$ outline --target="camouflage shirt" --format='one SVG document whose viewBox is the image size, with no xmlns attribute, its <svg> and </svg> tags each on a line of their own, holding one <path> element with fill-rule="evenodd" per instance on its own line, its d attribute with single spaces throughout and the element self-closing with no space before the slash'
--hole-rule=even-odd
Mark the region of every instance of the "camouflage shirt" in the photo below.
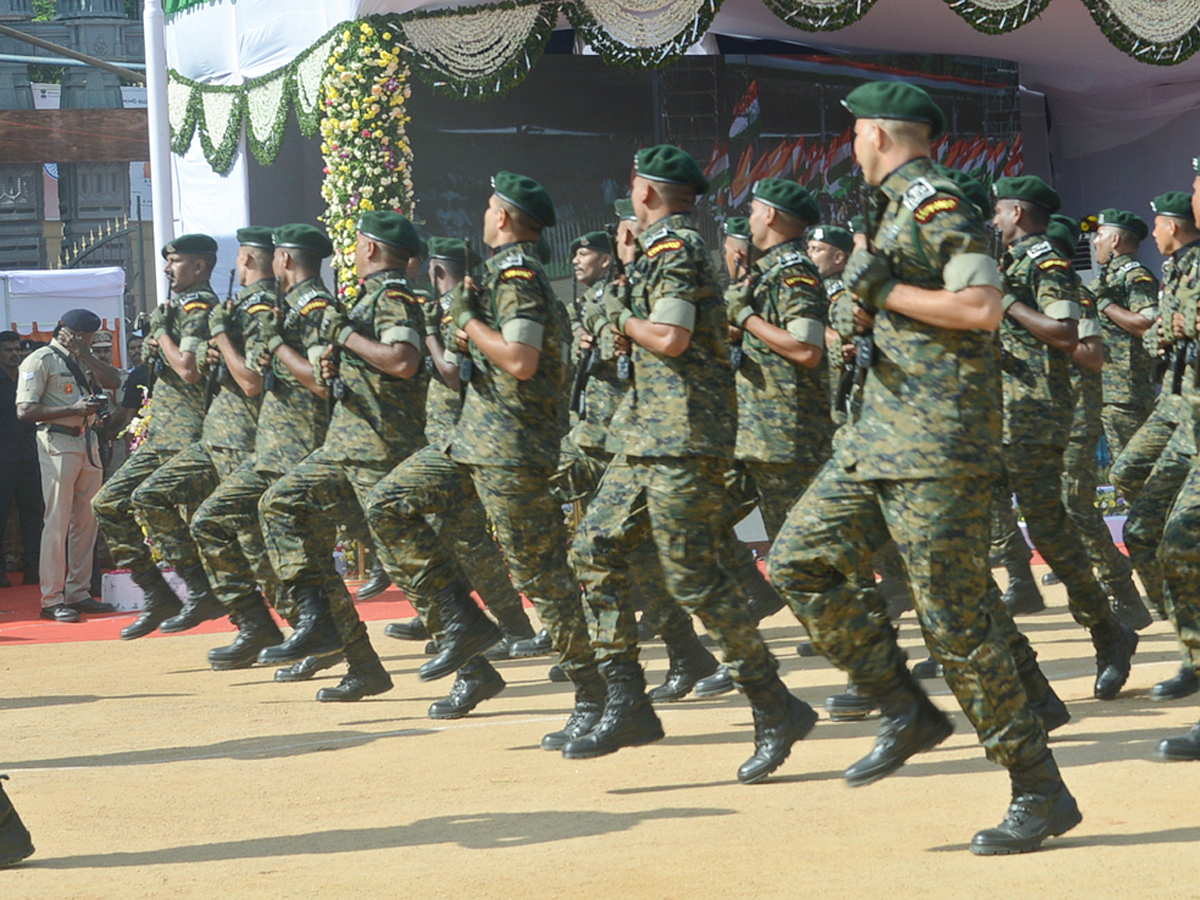
<svg viewBox="0 0 1200 900">
<path fill-rule="evenodd" d="M 632 356 L 635 379 L 613 421 L 613 430 L 619 429 L 624 451 L 631 456 L 732 458 L 736 433 L 736 393 L 728 343 L 728 320 L 713 264 L 702 239 L 687 216 L 675 213 L 651 225 L 637 238 L 643 253 L 632 268 L 631 291 L 633 315 L 653 322 L 684 327 L 692 334 L 688 348 L 678 357 L 660 356 L 634 342 Z"/>
<path fill-rule="evenodd" d="M 1065 447 L 1072 423 L 1071 356 L 1048 345 L 1028 330 L 1009 313 L 1001 321 L 1000 333 L 1003 379 L 1004 443 L 1017 445 L 1029 444 Z M 1079 321 L 1080 309 L 1070 262 L 1061 255 L 1042 233 L 1022 238 L 1009 246 L 1001 260 L 1006 300 L 1015 299 L 1053 319 Z"/>
<path fill-rule="evenodd" d="M 828 458 L 833 424 L 830 416 L 828 374 L 823 361 L 813 368 L 799 366 L 775 352 L 763 341 L 747 330 L 742 338 L 743 360 L 736 374 L 738 420 L 735 453 L 737 459 L 774 463 L 803 462 L 818 464 Z M 774 246 L 753 264 L 752 275 L 754 285 L 751 305 L 757 315 L 770 324 L 787 331 L 794 339 L 823 349 L 828 302 L 817 268 L 804 252 L 802 240 L 797 239 Z"/>
<path fill-rule="evenodd" d="M 340 349 L 340 374 L 345 386 L 344 398 L 335 403 L 323 451 L 327 458 L 393 467 L 425 444 L 425 411 L 427 374 L 423 364 L 419 365 L 415 376 L 405 379 L 380 372 L 348 348 Z M 408 343 L 422 356 L 424 349 L 424 314 L 420 301 L 408 287 L 402 271 L 377 272 L 366 278 L 356 303 L 345 312 L 356 333 L 383 344 Z"/>
<path fill-rule="evenodd" d="M 1158 283 L 1148 269 L 1130 254 L 1112 258 L 1104 267 L 1098 279 L 1090 286 L 1097 299 L 1099 318 L 1104 335 L 1105 355 L 1103 370 L 1105 404 L 1124 404 L 1147 410 L 1154 402 L 1154 393 L 1152 379 L 1153 361 L 1141 338 L 1126 331 L 1104 313 L 1104 307 L 1109 303 L 1115 303 L 1132 312 L 1140 313 L 1152 322 L 1158 315 Z"/>
<path fill-rule="evenodd" d="M 196 384 L 189 384 L 172 369 L 160 352 L 162 371 L 154 382 L 151 416 L 148 428 L 147 441 L 157 452 L 182 450 L 199 439 L 204 418 L 205 385 L 203 376 Z M 206 374 L 205 356 L 209 337 L 208 318 L 210 311 L 219 301 L 209 285 L 204 282 L 174 296 L 163 313 L 166 318 L 166 330 L 181 352 L 189 352 L 195 355 L 202 374 Z"/>
<path fill-rule="evenodd" d="M 589 333 L 597 336 L 595 346 L 599 347 L 599 360 L 592 369 L 584 393 L 584 408 L 586 417 L 573 427 L 572 438 L 577 446 L 600 450 L 605 448 L 609 426 L 616 411 L 632 384 L 632 379 L 619 378 L 615 344 L 617 336 L 609 326 L 603 298 L 606 282 L 600 281 L 587 288 L 583 295 L 581 307 L 581 326 Z M 580 360 L 579 365 L 585 365 L 587 360 Z"/>
<path fill-rule="evenodd" d="M 323 442 L 328 421 L 328 404 L 297 380 L 277 356 L 273 356 L 269 364 L 275 381 L 274 390 L 265 395 L 260 412 L 255 444 L 255 470 L 261 473 L 284 474 Z M 280 329 L 286 344 L 302 355 L 306 355 L 307 348 L 319 341 L 325 310 L 337 303 L 318 276 L 291 287 L 284 299 L 285 316 Z M 265 349 L 260 340 L 247 342 L 247 357 L 255 361 Z"/>
<path fill-rule="evenodd" d="M 944 329 L 886 310 L 877 315 L 874 333 L 877 352 L 864 386 L 862 412 L 836 450 L 838 462 L 860 479 L 920 479 L 999 474 L 1001 422 L 992 333 Z M 926 289 L 958 291 L 973 285 L 1000 286 L 994 259 L 989 256 L 985 227 L 973 205 L 959 195 L 957 186 L 940 178 L 931 159 L 924 157 L 908 161 L 889 175 L 879 189 L 881 207 L 872 243 L 878 253 L 888 257 L 893 275 L 901 282 Z"/>
<path fill-rule="evenodd" d="M 827 315 L 829 325 L 838 335 L 840 345 L 849 344 L 854 336 L 853 297 L 846 288 L 840 272 L 824 278 L 824 285 L 829 304 Z M 841 351 L 841 345 L 833 351 L 827 350 L 825 361 L 828 373 L 830 405 L 832 413 L 832 421 L 838 426 L 844 425 L 849 417 L 845 408 L 839 408 L 838 401 L 839 386 L 847 367 Z M 856 401 L 853 405 L 856 417 L 858 410 Z"/>
<path fill-rule="evenodd" d="M 426 417 L 425 436 L 428 443 L 438 443 L 448 436 L 457 422 L 461 410 L 462 400 L 461 393 L 447 384 L 436 369 L 431 356 L 425 356 L 429 374 L 425 412 Z M 423 302 L 426 335 L 438 335 L 446 362 L 456 366 L 458 359 L 455 349 L 455 327 L 448 314 L 450 293 L 439 299 L 426 297 Z"/>
<path fill-rule="evenodd" d="M 1102 371 L 1096 372 L 1084 368 L 1077 363 L 1073 363 L 1070 376 L 1074 403 L 1074 409 L 1070 437 L 1073 441 L 1097 438 L 1103 433 L 1101 414 L 1102 404 Z M 1078 329 L 1078 337 L 1081 342 L 1090 337 L 1103 337 L 1094 298 L 1089 289 L 1083 285 L 1074 269 L 1070 269 L 1078 295 L 1081 314 Z"/>
<path fill-rule="evenodd" d="M 541 351 L 534 376 L 522 382 L 491 361 L 473 344 L 469 347 L 474 371 L 466 390 L 459 420 L 445 447 L 456 462 L 475 465 L 536 467 L 551 470 L 557 465 L 566 404 L 566 361 L 570 345 L 570 332 L 565 309 L 552 290 L 534 243 L 517 243 L 497 248 L 485 265 L 483 283 L 476 299 L 476 312 L 484 325 L 500 332 L 506 341 L 524 343 Z"/>
<path fill-rule="evenodd" d="M 253 452 L 258 416 L 263 396 L 249 397 L 230 375 L 217 388 L 204 420 L 201 439 L 206 446 Z M 262 319 L 273 314 L 273 309 L 278 302 L 277 288 L 274 279 L 264 279 L 254 284 L 243 287 L 234 299 L 233 318 L 227 333 L 235 348 L 245 354 L 246 346 L 258 343 Z M 248 365 L 254 366 L 254 361 L 247 357 Z"/>
</svg>

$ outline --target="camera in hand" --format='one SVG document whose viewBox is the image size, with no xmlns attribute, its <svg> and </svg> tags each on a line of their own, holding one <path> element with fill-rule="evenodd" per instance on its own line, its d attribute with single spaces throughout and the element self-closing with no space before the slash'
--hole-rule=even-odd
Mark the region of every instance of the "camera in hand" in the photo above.
<svg viewBox="0 0 1200 900">
<path fill-rule="evenodd" d="M 84 403 L 100 406 L 95 414 L 100 420 L 105 420 L 110 416 L 110 412 L 108 408 L 108 399 L 106 395 L 102 394 L 95 394 L 82 398 Z"/>
</svg>

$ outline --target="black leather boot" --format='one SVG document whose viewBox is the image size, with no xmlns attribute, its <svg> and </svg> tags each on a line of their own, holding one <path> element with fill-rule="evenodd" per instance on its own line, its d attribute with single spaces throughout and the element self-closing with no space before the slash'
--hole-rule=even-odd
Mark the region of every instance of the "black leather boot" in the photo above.
<svg viewBox="0 0 1200 900">
<path fill-rule="evenodd" d="M 431 636 L 419 616 L 412 619 L 388 624 L 384 630 L 386 636 L 399 640 L 422 641 L 428 641 Z"/>
<path fill-rule="evenodd" d="M 1026 694 L 1031 709 L 1041 718 L 1045 731 L 1048 733 L 1068 723 L 1071 718 L 1070 712 L 1051 686 L 1036 661 L 1036 657 L 1032 653 L 1017 662 L 1018 675 Z"/>
<path fill-rule="evenodd" d="M 428 715 L 430 719 L 456 719 L 466 716 L 480 703 L 496 696 L 504 690 L 506 683 L 492 665 L 483 656 L 478 656 L 467 662 L 458 672 L 456 679 L 448 697 L 434 702 L 429 708 Z"/>
<path fill-rule="evenodd" d="M 122 629 L 120 635 L 123 640 L 131 640 L 145 636 L 154 632 L 162 622 L 177 614 L 182 607 L 181 601 L 156 568 L 154 571 L 137 576 L 133 579 L 143 589 L 144 601 L 140 615 L 134 622 Z"/>
<path fill-rule="evenodd" d="M 879 705 L 882 715 L 882 723 L 872 752 L 845 770 L 845 779 L 851 787 L 863 786 L 879 780 L 900 768 L 908 758 L 939 744 L 953 733 L 953 724 L 930 700 L 914 679 L 906 671 L 898 675 L 891 685 L 878 691 L 872 690 L 868 693 Z"/>
<path fill-rule="evenodd" d="M 316 695 L 317 700 L 323 702 L 353 702 L 368 696 L 380 694 L 392 689 L 393 682 L 370 643 L 367 636 L 363 635 L 346 646 L 343 653 L 350 669 L 337 686 L 321 688 Z"/>
<path fill-rule="evenodd" d="M 277 669 L 274 675 L 274 681 L 286 683 L 304 681 L 313 678 L 317 672 L 331 668 L 345 661 L 344 653 L 338 653 L 329 656 L 315 657 L 307 657 L 291 666 Z"/>
<path fill-rule="evenodd" d="M 997 827 L 981 831 L 973 837 L 970 848 L 976 855 L 1003 855 L 1034 851 L 1040 848 L 1045 839 L 1063 834 L 1080 823 L 1082 818 L 1075 800 L 1065 786 L 1051 753 L 1047 750 L 1035 763 L 1010 769 L 1012 799 L 1005 818 Z"/>
<path fill-rule="evenodd" d="M 175 572 L 189 589 L 180 613 L 163 621 L 159 627 L 163 633 L 177 633 L 192 629 L 206 621 L 223 618 L 227 615 L 227 610 L 212 593 L 206 573 L 200 565 L 189 568 L 176 568 Z"/>
<path fill-rule="evenodd" d="M 12 866 L 33 854 L 35 849 L 31 841 L 31 837 L 0 783 L 0 868 Z M 8 775 L 0 775 L 0 782 L 8 779 Z"/>
<path fill-rule="evenodd" d="M 623 747 L 641 746 L 660 740 L 664 737 L 662 726 L 645 692 L 644 672 L 636 661 L 608 660 L 600 666 L 606 681 L 606 699 L 605 708 L 600 720 L 589 733 L 566 742 L 562 748 L 563 758 L 574 759 L 592 758 L 615 752 Z"/>
<path fill-rule="evenodd" d="M 874 700 L 862 693 L 853 681 L 849 681 L 845 692 L 832 695 L 826 698 L 824 705 L 832 721 L 859 721 L 867 718 L 879 708 Z"/>
<path fill-rule="evenodd" d="M 261 594 L 257 592 L 235 604 L 230 616 L 239 632 L 231 644 L 208 651 L 208 660 L 214 670 L 242 669 L 255 665 L 262 649 L 282 643 L 284 638 Z"/>
<path fill-rule="evenodd" d="M 1042 586 L 1051 586 L 1061 584 L 1061 578 L 1052 570 L 1043 575 L 1041 579 Z"/>
<path fill-rule="evenodd" d="M 1163 739 L 1156 748 L 1155 753 L 1156 758 L 1166 761 L 1193 761 L 1200 760 L 1200 724 L 1197 724 L 1187 735 Z"/>
<path fill-rule="evenodd" d="M 565 683 L 571 680 L 560 666 L 556 664 L 550 667 L 547 673 L 548 680 L 555 683 Z"/>
<path fill-rule="evenodd" d="M 673 702 L 685 698 L 692 690 L 699 680 L 716 672 L 720 666 L 717 660 L 701 643 L 693 632 L 688 640 L 668 642 L 667 646 L 669 666 L 664 683 L 651 690 L 648 695 L 651 702 Z"/>
<path fill-rule="evenodd" d="M 1113 583 L 1105 583 L 1103 586 L 1111 598 L 1110 604 L 1113 614 L 1117 619 L 1135 630 L 1141 630 L 1152 624 L 1153 619 L 1131 578 L 1128 574 L 1123 580 Z"/>
<path fill-rule="evenodd" d="M 529 619 L 523 608 L 502 610 L 498 612 L 493 610 L 502 634 L 502 639 L 485 653 L 485 658 L 492 661 L 510 658 L 511 647 L 515 642 L 534 638 L 535 632 Z"/>
<path fill-rule="evenodd" d="M 739 566 L 738 579 L 747 598 L 748 608 L 756 624 L 783 609 L 786 603 L 765 577 L 752 559 Z"/>
<path fill-rule="evenodd" d="M 944 667 L 934 658 L 930 656 L 925 659 L 918 662 L 912 666 L 912 677 L 922 680 L 928 680 L 939 677 L 943 677 L 944 673 Z"/>
<path fill-rule="evenodd" d="M 471 597 L 469 588 L 460 583 L 455 583 L 434 597 L 445 624 L 442 637 L 438 642 L 438 653 L 418 669 L 419 680 L 426 681 L 437 680 L 457 671 L 470 659 L 485 652 L 502 638 L 501 630 L 486 616 Z"/>
<path fill-rule="evenodd" d="M 816 650 L 810 640 L 805 640 L 797 643 L 796 648 L 797 655 L 803 658 L 812 658 L 817 656 Z"/>
<path fill-rule="evenodd" d="M 721 664 L 715 673 L 696 682 L 694 688 L 695 697 L 704 698 L 719 696 L 731 692 L 736 689 L 736 684 L 726 666 Z"/>
<path fill-rule="evenodd" d="M 381 594 L 389 588 L 392 583 L 383 566 L 381 559 L 377 555 L 375 561 L 369 572 L 368 578 L 360 585 L 356 594 L 356 601 L 363 601 L 371 599 Z"/>
<path fill-rule="evenodd" d="M 738 780 L 745 784 L 754 784 L 764 779 L 787 759 L 794 743 L 805 738 L 818 720 L 817 713 L 807 704 L 792 695 L 776 674 L 762 682 L 744 684 L 743 689 L 750 702 L 753 715 L 755 734 L 755 752 L 737 771 Z"/>
<path fill-rule="evenodd" d="M 1018 561 L 1007 563 L 1006 568 L 1009 578 L 1009 583 L 1001 598 L 1013 616 L 1038 613 L 1045 609 L 1045 605 L 1032 573 L 1029 560 L 1022 559 Z"/>
<path fill-rule="evenodd" d="M 553 654 L 553 643 L 548 631 L 543 628 L 533 637 L 516 641 L 510 645 L 510 658 L 526 658 Z"/>
<path fill-rule="evenodd" d="M 592 677 L 583 679 L 575 685 L 575 706 L 562 729 L 546 734 L 541 741 L 541 747 L 545 750 L 560 750 L 568 742 L 582 737 L 590 732 L 600 721 L 605 704 L 606 688 L 604 680 L 594 673 Z"/>
<path fill-rule="evenodd" d="M 290 586 L 298 613 L 297 624 L 292 634 L 280 644 L 265 648 L 259 653 L 258 662 L 263 665 L 298 662 L 308 656 L 325 656 L 342 652 L 344 645 L 320 587 L 312 585 Z"/>
<path fill-rule="evenodd" d="M 642 612 L 637 624 L 638 638 L 639 642 L 643 643 L 651 641 L 658 635 L 661 624 L 661 620 L 657 610 L 646 610 Z"/>
<path fill-rule="evenodd" d="M 912 596 L 909 586 L 902 573 L 887 571 L 880 573 L 881 577 L 876 586 L 876 590 L 886 606 L 889 619 L 893 621 L 908 611 L 913 609 Z"/>
<path fill-rule="evenodd" d="M 1163 701 L 1180 699 L 1191 695 L 1200 690 L 1200 680 L 1191 666 L 1183 665 L 1175 676 L 1157 684 L 1152 688 L 1149 695 L 1151 700 Z"/>
<path fill-rule="evenodd" d="M 1097 676 L 1094 686 L 1094 695 L 1097 699 L 1108 700 L 1115 698 L 1125 683 L 1130 673 L 1132 657 L 1138 644 L 1138 636 L 1130 627 L 1114 619 L 1091 627 L 1092 641 L 1096 652 Z"/>
</svg>

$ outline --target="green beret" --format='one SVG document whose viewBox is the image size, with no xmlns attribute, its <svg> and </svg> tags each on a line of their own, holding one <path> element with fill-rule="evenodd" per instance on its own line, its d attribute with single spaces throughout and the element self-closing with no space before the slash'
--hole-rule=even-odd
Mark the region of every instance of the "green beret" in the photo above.
<svg viewBox="0 0 1200 900">
<path fill-rule="evenodd" d="M 307 250 L 316 254 L 323 259 L 330 256 L 334 251 L 333 244 L 325 233 L 319 229 L 306 223 L 298 223 L 279 227 L 274 230 L 274 239 L 276 248 L 295 248 Z"/>
<path fill-rule="evenodd" d="M 636 220 L 636 216 L 634 212 L 632 200 L 629 198 L 619 198 L 614 203 L 614 210 L 615 214 L 619 220 Z"/>
<path fill-rule="evenodd" d="M 429 246 L 427 241 L 423 238 L 419 238 L 419 245 L 415 255 L 422 259 L 429 259 Z"/>
<path fill-rule="evenodd" d="M 940 174 L 960 188 L 961 192 L 970 203 L 976 207 L 982 217 L 990 220 L 993 210 L 993 205 L 983 184 L 973 176 L 961 170 L 939 165 L 938 170 Z"/>
<path fill-rule="evenodd" d="M 671 145 L 664 144 L 640 150 L 635 156 L 635 175 L 654 181 L 692 186 L 696 189 L 697 194 L 703 194 L 708 190 L 709 184 L 700 166 L 692 156 L 678 147 Z"/>
<path fill-rule="evenodd" d="M 580 248 L 591 249 L 601 254 L 613 254 L 613 248 L 611 240 L 606 231 L 594 231 L 580 236 L 570 243 L 570 255 L 573 259 L 575 254 Z"/>
<path fill-rule="evenodd" d="M 726 219 L 723 225 L 723 229 L 726 236 L 749 241 L 751 237 L 748 217 L 734 216 Z"/>
<path fill-rule="evenodd" d="M 270 251 L 274 249 L 273 229 L 259 226 L 251 226 L 240 229 L 236 232 L 236 238 L 240 246 L 256 247 Z"/>
<path fill-rule="evenodd" d="M 1018 200 L 1032 203 L 1052 213 L 1057 212 L 1061 206 L 1060 196 L 1047 183 L 1037 176 L 1030 175 L 1026 176 L 1004 177 L 994 182 L 992 188 L 994 197 L 998 200 Z"/>
<path fill-rule="evenodd" d="M 180 236 L 165 244 L 161 251 L 161 255 L 165 259 L 171 254 L 198 255 L 216 255 L 218 250 L 217 241 L 207 234 L 194 233 Z"/>
<path fill-rule="evenodd" d="M 1102 226 L 1107 225 L 1121 228 L 1134 233 L 1139 241 L 1145 239 L 1149 233 L 1149 228 L 1146 222 L 1134 213 L 1128 211 L 1109 208 L 1101 211 L 1098 216 L 1098 225 Z"/>
<path fill-rule="evenodd" d="M 847 229 L 837 226 L 818 226 L 809 231 L 808 240 L 825 243 L 849 254 L 853 249 L 853 235 Z"/>
<path fill-rule="evenodd" d="M 1184 192 L 1173 191 L 1159 195 L 1152 200 L 1150 204 L 1154 214 L 1181 218 L 1194 222 L 1194 215 L 1192 207 L 1192 194 Z"/>
<path fill-rule="evenodd" d="M 481 257 L 461 239 L 445 237 L 431 237 L 428 241 L 427 259 L 444 259 L 466 264 L 468 269 L 474 269 L 482 262 Z"/>
<path fill-rule="evenodd" d="M 864 217 L 861 215 L 856 215 L 851 218 L 849 222 L 849 230 L 855 234 L 865 234 L 866 230 Z"/>
<path fill-rule="evenodd" d="M 492 178 L 491 182 L 494 193 L 499 197 L 528 215 L 544 227 L 553 227 L 556 223 L 556 214 L 554 204 L 548 192 L 536 181 L 529 177 L 501 170 Z"/>
<path fill-rule="evenodd" d="M 1053 243 L 1057 244 L 1059 248 L 1067 258 L 1073 257 L 1080 233 L 1080 226 L 1078 221 L 1068 216 L 1061 214 L 1053 214 L 1046 232 L 1048 239 Z"/>
<path fill-rule="evenodd" d="M 421 255 L 422 241 L 411 221 L 401 214 L 390 211 L 372 211 L 364 213 L 359 219 L 355 230 L 362 235 L 373 240 L 401 250 L 407 250 L 410 255 L 417 256 Z"/>
<path fill-rule="evenodd" d="M 946 120 L 942 111 L 925 90 L 912 84 L 901 81 L 877 81 L 863 84 L 856 88 L 842 101 L 842 105 L 856 118 L 901 120 L 925 123 L 931 127 L 930 137 L 935 140 L 946 131 Z"/>
<path fill-rule="evenodd" d="M 753 199 L 789 214 L 802 221 L 806 226 L 815 224 L 820 221 L 820 210 L 809 192 L 798 183 L 780 178 L 769 178 L 756 181 L 752 191 Z"/>
<path fill-rule="evenodd" d="M 543 234 L 539 239 L 537 246 L 537 250 L 539 258 L 543 265 L 548 265 L 553 259 L 553 250 L 547 237 Z"/>
</svg>

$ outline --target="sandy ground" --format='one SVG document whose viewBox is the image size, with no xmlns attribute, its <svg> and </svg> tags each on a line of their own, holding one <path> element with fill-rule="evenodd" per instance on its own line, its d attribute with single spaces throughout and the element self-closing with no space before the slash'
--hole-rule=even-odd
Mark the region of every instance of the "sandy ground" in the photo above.
<svg viewBox="0 0 1200 900">
<path fill-rule="evenodd" d="M 1188 730 L 1200 715 L 1198 698 L 1160 705 L 1147 700 L 1148 688 L 1177 669 L 1176 645 L 1166 622 L 1145 630 L 1131 681 L 1116 702 L 1092 700 L 1093 654 L 1085 633 L 1069 620 L 1061 587 L 1045 591 L 1052 610 L 1020 621 L 1074 717 L 1052 742 L 1084 815 L 1084 824 L 1035 855 L 977 859 L 965 849 L 974 831 L 1000 821 L 1008 800 L 1005 772 L 988 763 L 942 681 L 928 682 L 939 706 L 955 710 L 956 736 L 881 783 L 853 791 L 843 784 L 840 771 L 869 749 L 877 723 L 820 723 L 775 776 L 756 787 L 737 784 L 734 771 L 752 750 L 749 709 L 739 695 L 671 704 L 660 710 L 668 736 L 658 744 L 591 761 L 568 761 L 538 748 L 541 735 L 560 726 L 572 703 L 569 688 L 545 680 L 549 659 L 511 661 L 501 667 L 509 688 L 467 719 L 442 724 L 425 718 L 428 704 L 449 690 L 450 681 L 422 685 L 415 676 L 423 648 L 383 637 L 381 621 L 370 624 L 373 638 L 397 684 L 392 692 L 354 704 L 318 704 L 313 693 L 341 672 L 301 685 L 272 684 L 269 670 L 214 673 L 204 663 L 204 651 L 222 641 L 209 634 L 150 641 L 0 646 L 0 766 L 13 777 L 7 785 L 39 851 L 21 867 L 0 872 L 0 898 L 507 897 L 754 897 L 1191 898 L 1200 890 L 1200 764 L 1154 762 L 1150 755 L 1159 738 Z M 783 612 L 763 624 L 790 688 L 816 707 L 844 682 L 826 662 L 795 656 L 799 626 Z M 657 641 L 642 653 L 652 684 L 660 680 L 667 662 Z M 920 638 L 911 612 L 902 619 L 902 642 L 920 659 Z"/>
</svg>

